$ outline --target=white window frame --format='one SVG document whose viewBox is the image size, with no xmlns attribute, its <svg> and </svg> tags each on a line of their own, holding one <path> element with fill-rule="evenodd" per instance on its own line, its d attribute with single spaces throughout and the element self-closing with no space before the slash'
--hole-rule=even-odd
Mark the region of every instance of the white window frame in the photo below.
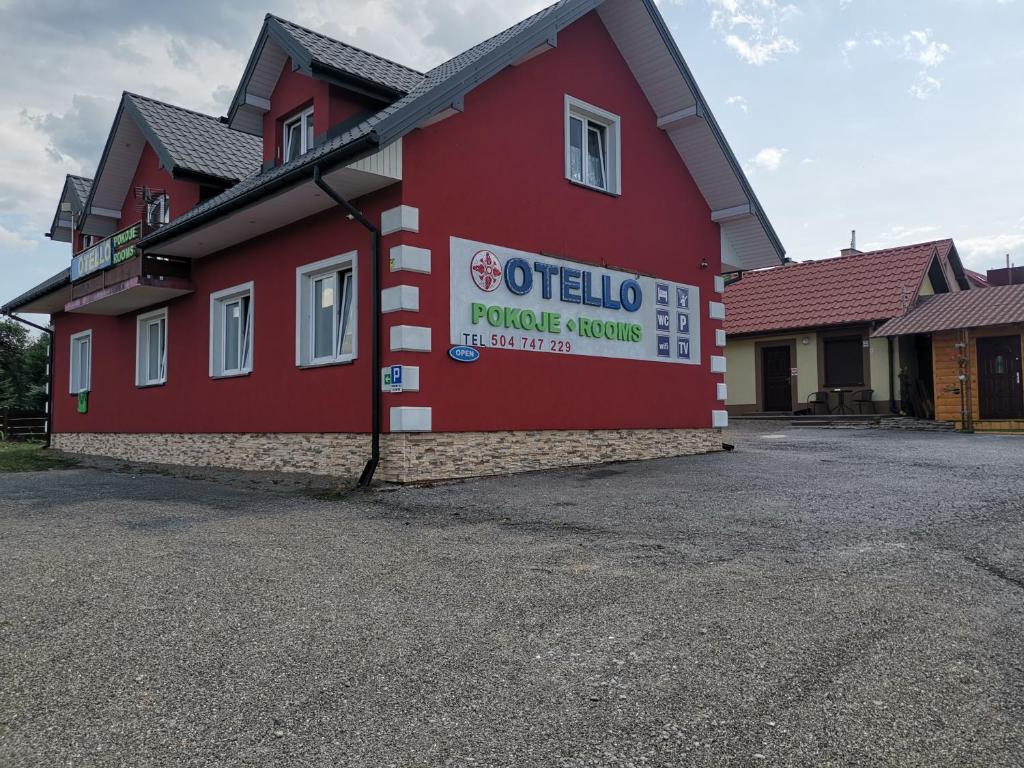
<svg viewBox="0 0 1024 768">
<path fill-rule="evenodd" d="M 213 378 L 226 378 L 251 374 L 254 363 L 254 282 L 249 282 L 211 293 L 210 302 L 209 375 Z M 231 304 L 246 297 L 249 299 L 248 318 L 247 328 L 239 327 L 239 342 L 240 364 L 239 368 L 227 368 L 224 356 L 226 348 L 225 340 L 226 320 L 225 313 Z M 244 355 L 247 340 L 248 356 Z"/>
<path fill-rule="evenodd" d="M 282 131 L 283 139 L 282 143 L 283 155 L 283 162 L 289 162 L 291 158 L 290 155 L 290 127 L 298 123 L 300 127 L 300 146 L 299 151 L 296 157 L 300 156 L 313 148 L 314 138 L 306 128 L 306 123 L 307 119 L 312 120 L 314 111 L 313 107 L 311 107 L 286 120 L 282 124 Z"/>
<path fill-rule="evenodd" d="M 621 120 L 619 116 L 566 94 L 564 113 L 564 148 L 565 176 L 571 183 L 615 195 L 622 195 L 621 170 Z M 588 178 L 589 173 L 587 159 L 588 128 L 590 124 L 602 127 L 605 140 L 605 186 L 591 183 Z M 571 119 L 579 119 L 582 123 L 582 179 L 573 179 L 571 167 Z"/>
<path fill-rule="evenodd" d="M 353 251 L 296 268 L 296 366 L 301 367 L 312 367 L 350 363 L 358 357 L 359 310 L 358 305 L 358 254 Z M 350 320 L 352 332 L 352 352 L 344 353 L 338 351 L 332 356 L 316 357 L 314 349 L 315 340 L 313 320 L 313 299 L 314 283 L 317 279 L 351 269 L 351 288 Z M 332 347 L 337 351 L 343 339 L 339 339 L 334 331 Z M 341 293 L 336 285 L 336 296 L 341 300 Z"/>
<path fill-rule="evenodd" d="M 73 395 L 91 391 L 91 376 L 93 351 L 92 340 L 92 331 L 89 329 L 70 336 L 69 392 Z M 83 383 L 80 367 L 76 364 L 80 362 L 79 347 L 84 342 L 88 343 L 88 360 Z"/>
<path fill-rule="evenodd" d="M 166 307 L 161 309 L 146 313 L 137 316 L 136 365 L 136 386 L 141 387 L 159 386 L 167 382 L 167 352 L 169 341 L 169 334 L 168 311 Z M 148 379 L 148 351 L 149 337 L 148 330 L 149 326 L 160 321 L 164 321 L 163 350 L 161 365 L 163 374 L 155 379 Z"/>
</svg>

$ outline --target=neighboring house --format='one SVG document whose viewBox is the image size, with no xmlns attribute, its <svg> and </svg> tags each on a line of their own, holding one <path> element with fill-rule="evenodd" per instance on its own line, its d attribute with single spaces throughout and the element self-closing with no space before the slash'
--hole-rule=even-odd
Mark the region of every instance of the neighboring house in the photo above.
<svg viewBox="0 0 1024 768">
<path fill-rule="evenodd" d="M 382 478 L 398 480 L 430 479 L 716 450 L 726 423 L 720 274 L 782 264 L 783 250 L 652 0 L 563 0 L 429 71 L 421 73 L 273 16 L 267 16 L 226 118 L 214 118 L 125 93 L 91 188 L 59 214 L 51 237 L 74 241 L 72 267 L 8 303 L 3 311 L 50 312 L 55 329 L 53 444 L 62 449 L 145 460 L 370 477 L 380 459 Z"/>
<path fill-rule="evenodd" d="M 913 336 L 895 343 L 871 335 L 884 321 L 900 316 L 920 296 L 966 290 L 971 287 L 951 239 L 868 252 L 846 249 L 840 257 L 744 273 L 725 290 L 728 373 L 728 409 L 731 414 L 812 412 L 883 413 L 906 411 L 930 418 L 930 345 Z"/>
<path fill-rule="evenodd" d="M 931 337 L 936 419 L 955 422 L 959 428 L 987 431 L 1024 431 L 1024 375 L 1021 357 L 1024 338 L 1024 284 L 1009 284 L 964 293 L 922 297 L 907 313 L 884 324 L 874 335 L 881 338 Z"/>
</svg>

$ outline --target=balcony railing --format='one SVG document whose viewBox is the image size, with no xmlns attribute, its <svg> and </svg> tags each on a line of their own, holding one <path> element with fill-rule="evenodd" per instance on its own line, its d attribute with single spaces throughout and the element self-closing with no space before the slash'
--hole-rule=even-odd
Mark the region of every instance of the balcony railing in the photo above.
<svg viewBox="0 0 1024 768">
<path fill-rule="evenodd" d="M 190 261 L 186 259 L 146 255 L 136 245 L 147 230 L 143 222 L 138 222 L 91 246 L 74 257 L 71 270 L 71 300 L 65 307 L 65 311 L 91 314 L 118 315 L 191 292 L 195 289 L 190 280 Z"/>
</svg>

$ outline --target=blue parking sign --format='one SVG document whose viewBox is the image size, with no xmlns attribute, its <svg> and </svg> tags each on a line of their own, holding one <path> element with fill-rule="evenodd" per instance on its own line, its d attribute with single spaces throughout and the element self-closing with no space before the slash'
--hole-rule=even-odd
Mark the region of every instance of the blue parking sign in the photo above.
<svg viewBox="0 0 1024 768">
<path fill-rule="evenodd" d="M 689 319 L 688 313 L 682 312 L 677 312 L 677 327 L 676 329 L 678 333 L 687 334 L 690 332 Z"/>
<path fill-rule="evenodd" d="M 400 393 L 403 391 L 402 384 L 402 365 L 392 365 L 390 368 L 390 391 L 393 393 Z"/>
</svg>

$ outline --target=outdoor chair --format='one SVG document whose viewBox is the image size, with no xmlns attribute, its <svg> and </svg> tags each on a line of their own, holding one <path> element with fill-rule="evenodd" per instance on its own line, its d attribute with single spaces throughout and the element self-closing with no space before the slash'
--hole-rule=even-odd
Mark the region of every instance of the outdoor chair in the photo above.
<svg viewBox="0 0 1024 768">
<path fill-rule="evenodd" d="M 853 393 L 851 400 L 856 405 L 858 412 L 862 414 L 867 413 L 874 413 L 873 394 L 873 389 L 863 389 Z"/>
<path fill-rule="evenodd" d="M 829 393 L 826 391 L 816 391 L 809 396 L 806 403 L 812 407 L 812 412 L 816 415 L 825 415 L 829 414 Z"/>
</svg>

